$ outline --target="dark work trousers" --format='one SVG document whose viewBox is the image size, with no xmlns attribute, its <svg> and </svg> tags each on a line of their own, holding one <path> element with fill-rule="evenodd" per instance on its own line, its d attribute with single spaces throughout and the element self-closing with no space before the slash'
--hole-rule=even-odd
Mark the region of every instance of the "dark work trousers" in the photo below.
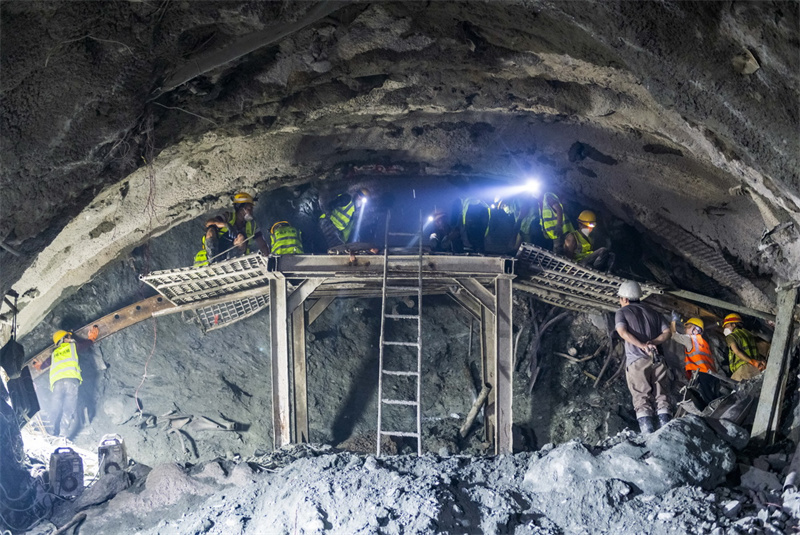
<svg viewBox="0 0 800 535">
<path fill-rule="evenodd" d="M 698 372 L 696 379 L 695 386 L 702 398 L 702 406 L 698 406 L 698 409 L 702 411 L 709 403 L 718 397 L 719 393 L 719 380 L 715 377 L 706 373 Z"/>
<path fill-rule="evenodd" d="M 601 247 L 580 261 L 580 264 L 599 271 L 609 271 L 612 269 L 615 262 L 615 255 L 606 248 L 605 247 Z"/>
<path fill-rule="evenodd" d="M 485 239 L 487 228 L 489 221 L 489 215 L 485 205 L 470 205 L 467 211 L 465 219 L 464 228 L 467 239 L 471 248 L 472 252 L 484 254 L 485 250 Z"/>
<path fill-rule="evenodd" d="M 78 392 L 80 384 L 79 379 L 69 378 L 57 380 L 53 387 L 53 393 L 52 406 L 53 412 L 51 416 L 52 434 L 65 437 L 73 439 L 79 425 L 78 412 Z"/>
<path fill-rule="evenodd" d="M 345 243 L 342 237 L 342 233 L 338 230 L 328 218 L 320 219 L 320 228 L 325 239 L 327 247 L 330 248 L 336 247 Z"/>
</svg>

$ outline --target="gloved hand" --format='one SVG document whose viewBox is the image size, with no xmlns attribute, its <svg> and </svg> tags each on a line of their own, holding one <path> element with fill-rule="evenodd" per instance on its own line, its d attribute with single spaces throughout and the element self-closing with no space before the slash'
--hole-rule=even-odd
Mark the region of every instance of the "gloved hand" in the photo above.
<svg viewBox="0 0 800 535">
<path fill-rule="evenodd" d="M 97 339 L 99 335 L 99 328 L 97 325 L 93 325 L 89 330 L 87 336 L 87 337 L 91 342 L 95 342 Z"/>
<path fill-rule="evenodd" d="M 760 361 L 753 359 L 750 362 L 750 364 L 757 368 L 760 371 L 764 371 L 766 367 L 765 363 L 762 361 Z"/>
<path fill-rule="evenodd" d="M 680 315 L 674 309 L 671 313 L 670 320 L 672 322 L 676 322 L 676 323 L 680 321 Z"/>
</svg>

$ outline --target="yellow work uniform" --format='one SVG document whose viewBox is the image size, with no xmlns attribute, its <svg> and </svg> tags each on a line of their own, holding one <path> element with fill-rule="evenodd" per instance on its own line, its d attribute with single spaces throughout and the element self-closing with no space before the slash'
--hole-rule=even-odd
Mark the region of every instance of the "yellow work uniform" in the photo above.
<svg viewBox="0 0 800 535">
<path fill-rule="evenodd" d="M 51 392 L 56 382 L 62 379 L 77 379 L 82 382 L 82 377 L 75 342 L 63 342 L 54 350 L 51 359 L 51 363 L 49 377 L 50 383 Z"/>
<path fill-rule="evenodd" d="M 271 236 L 271 252 L 275 255 L 298 254 L 303 254 L 303 248 L 301 234 L 298 230 L 290 226 L 285 226 L 275 229 Z"/>
</svg>

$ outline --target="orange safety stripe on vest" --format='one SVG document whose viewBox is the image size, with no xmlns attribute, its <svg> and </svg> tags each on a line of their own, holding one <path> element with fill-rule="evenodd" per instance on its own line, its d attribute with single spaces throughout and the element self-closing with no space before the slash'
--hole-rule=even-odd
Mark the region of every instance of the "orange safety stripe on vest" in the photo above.
<svg viewBox="0 0 800 535">
<path fill-rule="evenodd" d="M 686 371 L 690 371 L 697 370 L 704 373 L 715 372 L 716 367 L 709 344 L 705 339 L 698 335 L 690 336 L 692 343 L 692 350 L 685 349 L 685 367 Z"/>
</svg>

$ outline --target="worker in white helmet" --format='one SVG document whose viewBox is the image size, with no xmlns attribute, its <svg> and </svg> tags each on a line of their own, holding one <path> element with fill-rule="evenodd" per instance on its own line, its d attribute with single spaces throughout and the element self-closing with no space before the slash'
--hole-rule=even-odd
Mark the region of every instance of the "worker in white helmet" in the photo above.
<svg viewBox="0 0 800 535">
<path fill-rule="evenodd" d="M 632 396 L 634 408 L 642 434 L 652 433 L 655 429 L 653 404 L 657 413 L 659 427 L 663 426 L 671 420 L 672 411 L 668 397 L 668 369 L 664 363 L 660 346 L 671 337 L 670 329 L 664 318 L 649 307 L 640 302 L 642 291 L 640 285 L 634 281 L 624 281 L 617 292 L 621 308 L 615 314 L 615 329 L 625 343 L 626 367 L 627 383 Z"/>
</svg>

